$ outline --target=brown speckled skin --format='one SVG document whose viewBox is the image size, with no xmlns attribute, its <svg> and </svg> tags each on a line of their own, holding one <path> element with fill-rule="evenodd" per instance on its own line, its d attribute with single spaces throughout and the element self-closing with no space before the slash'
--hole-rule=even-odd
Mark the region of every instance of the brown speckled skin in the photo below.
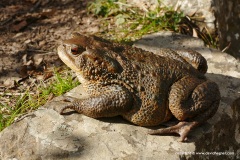
<svg viewBox="0 0 240 160">
<path fill-rule="evenodd" d="M 192 51 L 175 51 L 168 49 L 162 49 L 158 55 L 136 48 L 127 45 L 117 44 L 92 36 L 86 36 L 78 34 L 74 34 L 73 38 L 64 41 L 58 48 L 59 57 L 71 68 L 77 73 L 80 81 L 84 86 L 89 95 L 87 99 L 77 100 L 73 98 L 68 98 L 72 103 L 62 109 L 62 113 L 67 108 L 73 109 L 83 114 L 94 118 L 101 117 L 108 117 L 120 115 L 132 123 L 142 126 L 154 126 L 169 120 L 172 116 L 176 117 L 179 121 L 192 121 L 200 123 L 205 121 L 214 115 L 218 107 L 220 99 L 220 95 L 218 87 L 215 83 L 206 79 L 204 75 L 207 69 L 207 65 L 206 61 L 199 53 Z"/>
</svg>

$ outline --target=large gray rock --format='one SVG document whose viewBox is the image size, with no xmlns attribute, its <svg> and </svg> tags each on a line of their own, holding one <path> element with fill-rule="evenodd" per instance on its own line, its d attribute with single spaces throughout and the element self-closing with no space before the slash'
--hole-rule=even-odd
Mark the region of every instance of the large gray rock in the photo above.
<svg viewBox="0 0 240 160">
<path fill-rule="evenodd" d="M 17 122 L 5 129 L 0 134 L 0 159 L 88 159 L 127 159 L 131 160 L 140 159 L 186 159 L 193 157 L 196 159 L 219 159 L 219 157 L 226 159 L 240 158 L 240 150 L 239 146 L 240 140 L 240 122 L 239 118 L 240 112 L 240 99 L 236 100 L 233 105 L 234 100 L 240 97 L 240 71 L 238 67 L 239 62 L 229 55 L 213 50 L 204 47 L 202 42 L 197 39 L 167 32 L 162 32 L 146 36 L 135 44 L 135 46 L 156 52 L 159 47 L 182 48 L 182 47 L 195 49 L 202 53 L 207 59 L 209 64 L 209 71 L 206 76 L 219 84 L 222 97 L 221 103 L 216 115 L 203 125 L 197 128 L 190 134 L 188 143 L 181 143 L 177 141 L 178 137 L 174 136 L 156 136 L 147 134 L 148 128 L 136 126 L 125 121 L 121 117 L 94 119 L 75 113 L 63 116 L 58 113 L 59 109 L 67 103 L 62 101 L 62 97 L 58 97 L 36 111 L 27 115 Z M 85 95 L 80 86 L 66 94 L 76 97 L 84 97 Z"/>
</svg>

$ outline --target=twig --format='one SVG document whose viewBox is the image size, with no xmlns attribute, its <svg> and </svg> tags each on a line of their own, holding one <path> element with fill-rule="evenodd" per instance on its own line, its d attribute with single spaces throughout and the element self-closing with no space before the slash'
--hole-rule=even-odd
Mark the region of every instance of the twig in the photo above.
<svg viewBox="0 0 240 160">
<path fill-rule="evenodd" d="M 56 52 L 54 52 L 41 50 L 27 49 L 27 51 L 31 52 L 35 52 L 47 54 L 52 54 Z"/>
<path fill-rule="evenodd" d="M 0 92 L 0 95 L 12 96 L 16 96 L 23 95 L 26 93 L 8 93 Z M 28 94 L 33 95 L 37 93 L 29 92 Z"/>
<path fill-rule="evenodd" d="M 225 52 L 228 48 L 229 50 L 229 48 L 231 44 L 231 42 L 229 42 L 229 44 L 220 52 Z"/>
</svg>

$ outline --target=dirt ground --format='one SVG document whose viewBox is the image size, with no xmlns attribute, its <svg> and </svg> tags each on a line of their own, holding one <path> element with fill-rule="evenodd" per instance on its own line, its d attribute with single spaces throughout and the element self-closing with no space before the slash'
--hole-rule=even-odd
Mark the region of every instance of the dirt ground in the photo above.
<svg viewBox="0 0 240 160">
<path fill-rule="evenodd" d="M 83 33 L 92 33 L 100 31 L 98 25 L 94 18 L 87 14 L 86 7 L 89 1 L 81 0 L 23 0 L 19 1 L 13 0 L 4 0 L 0 2 L 0 93 L 3 94 L 7 90 L 12 89 L 14 90 L 19 89 L 19 84 L 25 86 L 21 88 L 23 89 L 38 80 L 44 80 L 49 76 L 49 72 L 53 66 L 58 67 L 62 64 L 57 55 L 56 49 L 61 40 L 65 39 L 70 36 L 71 33 L 75 31 Z"/>
</svg>

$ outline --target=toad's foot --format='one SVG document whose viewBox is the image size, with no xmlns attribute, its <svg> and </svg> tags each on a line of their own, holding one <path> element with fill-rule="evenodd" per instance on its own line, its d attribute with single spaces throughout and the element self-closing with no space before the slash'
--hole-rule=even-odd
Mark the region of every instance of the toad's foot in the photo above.
<svg viewBox="0 0 240 160">
<path fill-rule="evenodd" d="M 152 130 L 149 132 L 148 133 L 152 135 L 160 135 L 167 134 L 176 133 L 180 135 L 180 137 L 179 141 L 182 142 L 187 140 L 187 136 L 189 132 L 190 132 L 192 128 L 196 127 L 199 123 L 197 122 L 179 122 L 178 124 L 173 126 L 161 129 L 156 130 Z"/>
</svg>

